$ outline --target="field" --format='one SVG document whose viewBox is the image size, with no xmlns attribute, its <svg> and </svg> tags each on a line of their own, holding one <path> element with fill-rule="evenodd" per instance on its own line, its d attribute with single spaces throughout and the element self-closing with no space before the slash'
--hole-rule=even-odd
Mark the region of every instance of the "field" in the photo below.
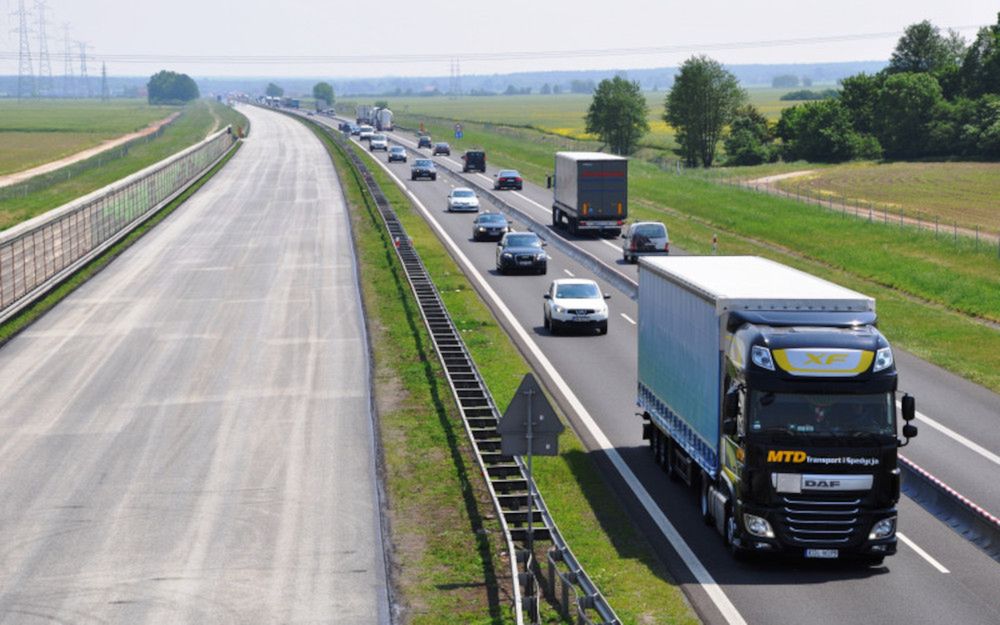
<svg viewBox="0 0 1000 625">
<path fill-rule="evenodd" d="M 28 101 L 0 100 L 0 175 L 22 171 L 78 152 L 117 137 L 142 129 L 152 122 L 162 119 L 177 111 L 180 107 L 151 106 L 141 100 L 110 100 L 105 102 L 94 100 L 34 100 Z"/>
<path fill-rule="evenodd" d="M 229 107 L 211 100 L 198 100 L 183 107 L 181 116 L 156 139 L 133 147 L 126 156 L 105 162 L 101 166 L 90 169 L 66 180 L 61 180 L 21 196 L 5 198 L 0 206 L 0 231 L 111 183 L 180 151 L 204 138 L 214 128 L 229 124 L 246 126 L 246 117 Z"/>
<path fill-rule="evenodd" d="M 807 190 L 814 194 L 846 200 L 848 204 L 873 205 L 930 221 L 938 218 L 943 225 L 956 224 L 970 228 L 978 227 L 1000 234 L 1000 163 L 942 162 L 900 162 L 884 163 L 858 162 L 823 168 L 808 176 L 789 179 L 776 183 L 779 188 L 793 192 Z"/>
</svg>

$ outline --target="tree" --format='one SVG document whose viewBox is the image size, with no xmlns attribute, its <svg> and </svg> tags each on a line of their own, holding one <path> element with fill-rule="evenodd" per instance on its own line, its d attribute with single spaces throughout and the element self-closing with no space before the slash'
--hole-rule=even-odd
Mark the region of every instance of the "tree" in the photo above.
<svg viewBox="0 0 1000 625">
<path fill-rule="evenodd" d="M 772 88 L 791 88 L 798 87 L 800 83 L 797 76 L 789 74 L 775 76 L 772 80 Z"/>
<path fill-rule="evenodd" d="M 502 93 L 505 95 L 514 95 L 518 94 L 518 90 L 514 85 L 510 84 L 508 84 L 508 85 L 504 92 Z"/>
<path fill-rule="evenodd" d="M 938 28 L 926 20 L 907 27 L 897 44 L 887 68 L 887 73 L 922 72 L 937 72 L 948 66 L 957 64 L 958 58 L 954 49 L 955 45 L 954 34 L 950 40 L 943 36 Z"/>
<path fill-rule="evenodd" d="M 776 134 L 783 142 L 782 157 L 789 161 L 804 159 L 819 162 L 838 162 L 859 158 L 878 158 L 880 154 L 879 144 L 874 137 L 861 135 L 852 127 L 850 114 L 839 100 L 829 99 L 794 106 L 783 110 L 776 129 Z"/>
<path fill-rule="evenodd" d="M 998 13 L 998 21 L 996 25 L 980 29 L 975 39 L 966 52 L 960 70 L 962 89 L 966 96 L 975 98 L 987 93 L 1000 94 L 1000 13 Z"/>
<path fill-rule="evenodd" d="M 802 86 L 807 87 L 807 88 L 812 86 L 813 82 L 812 78 L 811 78 L 807 76 L 802 76 L 801 81 Z"/>
<path fill-rule="evenodd" d="M 324 102 L 326 107 L 330 107 L 334 101 L 334 90 L 332 84 L 325 82 L 318 82 L 312 89 L 313 96 L 317 102 L 317 108 L 319 108 L 319 102 Z"/>
<path fill-rule="evenodd" d="M 863 134 L 873 134 L 875 129 L 875 111 L 882 86 L 885 76 L 880 74 L 872 75 L 862 73 L 840 80 L 841 87 L 840 100 L 850 115 L 854 129 Z"/>
<path fill-rule="evenodd" d="M 595 84 L 593 80 L 583 80 L 575 79 L 570 81 L 570 93 L 576 93 L 589 94 L 594 92 L 595 88 Z"/>
<path fill-rule="evenodd" d="M 936 78 L 926 73 L 902 73 L 889 76 L 880 91 L 875 113 L 875 133 L 887 156 L 895 158 L 910 158 L 923 155 L 926 151 L 928 124 L 932 121 L 935 110 L 943 100 L 941 88 Z"/>
<path fill-rule="evenodd" d="M 540 94 L 543 95 L 548 95 L 552 93 L 552 89 L 549 83 L 544 83 L 540 90 Z"/>
<path fill-rule="evenodd" d="M 767 119 L 755 106 L 749 104 L 737 109 L 724 142 L 727 158 L 726 165 L 757 165 L 772 160 L 772 144 L 774 137 Z"/>
<path fill-rule="evenodd" d="M 387 100 L 383 99 L 379 99 L 374 102 L 374 106 L 377 108 L 389 108 L 389 104 Z"/>
<path fill-rule="evenodd" d="M 147 85 L 148 99 L 149 104 L 174 104 L 187 102 L 196 99 L 200 96 L 199 90 L 195 82 L 187 75 L 164 70 L 152 75 Z"/>
<path fill-rule="evenodd" d="M 553 85 L 552 93 L 555 95 L 561 94 L 563 90 L 562 86 L 558 84 Z"/>
<path fill-rule="evenodd" d="M 280 97 L 284 95 L 284 89 L 272 82 L 267 85 L 265 92 L 266 95 L 272 97 Z"/>
<path fill-rule="evenodd" d="M 613 153 L 621 155 L 633 153 L 640 137 L 650 129 L 647 120 L 647 105 L 638 82 L 631 81 L 619 76 L 609 79 L 602 80 L 597 86 L 591 103 L 585 118 L 587 132 L 599 135 L 601 140 L 610 146 Z"/>
<path fill-rule="evenodd" d="M 736 110 L 746 99 L 746 93 L 741 89 L 735 76 L 726 70 L 717 62 L 704 56 L 695 56 L 684 62 L 666 98 L 664 120 L 676 129 L 676 139 L 680 145 L 680 152 L 689 166 L 710 166 L 714 160 L 717 145 L 723 129 L 731 120 Z"/>
</svg>

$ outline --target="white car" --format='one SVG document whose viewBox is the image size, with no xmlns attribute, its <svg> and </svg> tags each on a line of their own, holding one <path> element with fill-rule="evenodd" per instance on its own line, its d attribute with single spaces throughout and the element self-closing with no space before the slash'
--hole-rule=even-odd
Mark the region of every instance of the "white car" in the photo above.
<svg viewBox="0 0 1000 625">
<path fill-rule="evenodd" d="M 369 125 L 361 125 L 359 131 L 359 138 L 361 141 L 370 140 L 375 133 L 375 129 Z"/>
<path fill-rule="evenodd" d="M 669 254 L 669 236 L 666 226 L 660 222 L 637 222 L 630 225 L 626 232 L 622 233 L 622 250 L 624 262 L 635 263 L 639 256 L 650 255 L 664 255 Z"/>
<path fill-rule="evenodd" d="M 478 212 L 480 205 L 479 200 L 475 192 L 470 188 L 459 187 L 452 190 L 447 197 L 447 212 L 460 211 Z"/>
<path fill-rule="evenodd" d="M 575 328 L 597 330 L 599 334 L 606 334 L 608 329 L 608 307 L 605 300 L 610 299 L 610 295 L 603 294 L 595 281 L 584 279 L 559 279 L 554 281 L 544 295 L 543 310 L 543 325 L 554 336 L 564 329 Z"/>
<path fill-rule="evenodd" d="M 381 150 L 388 151 L 388 142 L 387 137 L 383 134 L 373 134 L 369 141 L 369 147 L 370 151 Z"/>
</svg>

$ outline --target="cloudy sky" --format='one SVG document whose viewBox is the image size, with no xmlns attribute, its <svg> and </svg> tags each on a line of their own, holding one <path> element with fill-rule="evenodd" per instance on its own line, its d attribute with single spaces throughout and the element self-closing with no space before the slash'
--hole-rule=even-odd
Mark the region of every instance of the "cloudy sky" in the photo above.
<svg viewBox="0 0 1000 625">
<path fill-rule="evenodd" d="M 782 63 L 887 59 L 900 31 L 910 24 L 927 18 L 939 26 L 958 28 L 970 39 L 979 25 L 996 23 L 1000 5 L 994 0 L 711 0 L 680 2 L 672 0 L 510 0 L 472 3 L 446 0 L 241 0 L 48 0 L 49 44 L 54 74 L 63 73 L 63 25 L 68 23 L 70 39 L 89 42 L 92 56 L 107 62 L 110 75 L 145 75 L 163 67 L 196 75 L 307 76 L 448 75 L 451 57 L 459 60 L 462 73 L 502 73 L 533 70 L 632 68 L 676 65 L 694 53 L 705 53 L 725 63 Z M 0 33 L 0 74 L 17 73 L 17 19 L 8 16 L 20 0 L 1 0 Z M 32 36 L 31 49 L 37 63 L 38 42 Z"/>
</svg>

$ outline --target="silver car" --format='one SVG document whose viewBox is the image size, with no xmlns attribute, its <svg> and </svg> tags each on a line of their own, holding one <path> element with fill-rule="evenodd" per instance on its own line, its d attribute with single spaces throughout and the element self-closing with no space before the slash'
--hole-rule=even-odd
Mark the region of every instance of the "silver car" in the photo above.
<svg viewBox="0 0 1000 625">
<path fill-rule="evenodd" d="M 622 248 L 624 262 L 633 263 L 637 262 L 638 256 L 649 255 L 664 255 L 669 254 L 669 237 L 667 227 L 662 222 L 637 222 L 630 225 L 621 236 L 623 240 Z"/>
<path fill-rule="evenodd" d="M 388 149 L 388 142 L 387 137 L 383 134 L 373 134 L 369 141 L 369 147 L 370 151 L 380 150 L 387 151 Z"/>
<path fill-rule="evenodd" d="M 479 200 L 475 193 L 472 189 L 459 187 L 452 190 L 449 194 L 447 200 L 447 208 L 448 212 L 466 211 L 473 212 L 478 212 L 480 205 Z"/>
</svg>

